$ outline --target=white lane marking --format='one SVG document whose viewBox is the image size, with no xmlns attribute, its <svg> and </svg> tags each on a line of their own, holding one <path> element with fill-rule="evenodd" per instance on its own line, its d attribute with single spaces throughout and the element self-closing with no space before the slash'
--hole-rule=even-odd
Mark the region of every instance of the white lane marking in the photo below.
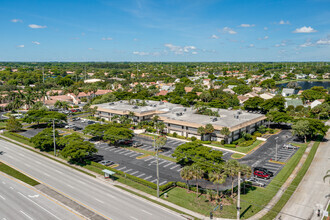
<svg viewBox="0 0 330 220">
<path fill-rule="evenodd" d="M 26 156 L 20 153 L 18 153 L 20 156 L 25 157 L 26 157 Z"/>
<path fill-rule="evenodd" d="M 138 219 L 132 216 L 129 217 L 133 219 L 135 220 L 139 220 Z"/>
<path fill-rule="evenodd" d="M 26 164 L 24 164 L 26 165 L 24 166 L 31 167 L 30 165 Z"/>
<path fill-rule="evenodd" d="M 58 173 L 62 174 L 64 173 L 58 170 L 53 170 Z"/>
<path fill-rule="evenodd" d="M 2 196 L 0 194 L 0 198 L 2 198 L 3 200 L 7 200 Z"/>
<path fill-rule="evenodd" d="M 23 211 L 19 211 L 24 215 L 29 219 L 32 220 L 34 219 L 28 215 L 24 212 Z"/>
<path fill-rule="evenodd" d="M 103 204 L 104 204 L 104 202 L 96 198 L 94 198 L 95 200 Z"/>
<path fill-rule="evenodd" d="M 38 164 L 42 164 L 42 163 L 38 161 L 34 161 Z"/>
<path fill-rule="evenodd" d="M 9 148 L 5 146 L 4 148 L 9 149 Z"/>
<path fill-rule="evenodd" d="M 68 184 L 65 184 L 71 188 L 75 188 L 74 187 Z"/>
<path fill-rule="evenodd" d="M 115 196 L 108 194 L 107 195 L 107 196 L 113 198 L 117 198 Z"/>
<path fill-rule="evenodd" d="M 150 215 L 153 215 L 151 213 L 146 211 L 142 209 L 140 210 Z"/>
<path fill-rule="evenodd" d="M 9 188 L 13 190 L 15 188 L 11 187 Z"/>
<path fill-rule="evenodd" d="M 38 194 L 31 196 L 32 195 L 28 195 L 28 197 L 33 198 L 38 198 L 39 196 L 39 194 Z"/>
<path fill-rule="evenodd" d="M 7 184 L 3 181 L 2 182 L 3 184 Z"/>
<path fill-rule="evenodd" d="M 33 203 L 48 213 L 54 217 L 59 220 L 61 220 L 61 219 L 49 211 L 43 207 L 41 206 L 37 203 L 32 200 L 24 195 L 20 192 L 18 192 L 19 194 Z"/>
<path fill-rule="evenodd" d="M 46 173 L 44 173 L 44 175 L 50 177 L 50 175 Z"/>
<path fill-rule="evenodd" d="M 8 155 L 7 155 L 9 158 L 14 159 L 12 156 Z"/>
</svg>

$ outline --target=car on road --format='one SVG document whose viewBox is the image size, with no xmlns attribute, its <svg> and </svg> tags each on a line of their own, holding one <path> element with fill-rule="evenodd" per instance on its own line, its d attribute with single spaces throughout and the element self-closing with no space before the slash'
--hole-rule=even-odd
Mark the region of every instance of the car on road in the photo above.
<svg viewBox="0 0 330 220">
<path fill-rule="evenodd" d="M 273 172 L 272 172 L 265 168 L 261 167 L 255 167 L 254 169 L 254 173 L 256 171 L 261 171 L 265 173 L 268 173 L 270 176 L 271 178 L 273 176 Z"/>
<path fill-rule="evenodd" d="M 99 162 L 97 163 L 99 163 L 106 166 L 114 165 L 115 163 L 113 161 L 107 160 L 103 160 Z"/>
<path fill-rule="evenodd" d="M 290 144 L 284 144 L 283 147 L 285 149 L 296 149 L 299 148 Z"/>
<path fill-rule="evenodd" d="M 251 183 L 251 185 L 262 187 L 265 187 L 265 183 L 260 182 L 257 178 L 253 177 L 250 178 L 245 181 Z"/>
</svg>

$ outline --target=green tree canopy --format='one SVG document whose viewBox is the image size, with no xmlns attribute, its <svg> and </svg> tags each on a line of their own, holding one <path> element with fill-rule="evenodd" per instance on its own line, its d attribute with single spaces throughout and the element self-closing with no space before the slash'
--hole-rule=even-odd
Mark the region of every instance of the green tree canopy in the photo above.
<svg viewBox="0 0 330 220">
<path fill-rule="evenodd" d="M 6 130 L 13 132 L 20 131 L 22 128 L 22 124 L 14 117 L 12 116 L 7 120 L 6 125 Z"/>
<path fill-rule="evenodd" d="M 264 102 L 264 98 L 263 100 L 261 97 L 256 96 L 256 97 L 249 98 L 248 100 L 244 102 L 244 107 L 246 110 L 250 110 L 255 111 L 261 110 L 261 106 Z"/>
<path fill-rule="evenodd" d="M 38 134 L 31 138 L 32 143 L 34 144 L 36 148 L 38 148 L 43 151 L 50 151 L 52 150 L 54 146 L 53 139 L 53 132 L 52 128 L 47 128 L 42 131 L 38 133 Z M 55 138 L 56 144 L 59 140 L 59 135 L 58 131 L 55 131 Z"/>
<path fill-rule="evenodd" d="M 93 124 L 86 126 L 84 130 L 83 131 L 84 134 L 89 134 L 93 136 L 100 137 L 102 137 L 105 131 L 113 126 L 112 124 L 102 124 L 97 123 Z"/>
<path fill-rule="evenodd" d="M 252 91 L 252 90 L 249 86 L 244 84 L 241 84 L 233 88 L 233 90 L 236 94 L 243 95 Z"/>
<path fill-rule="evenodd" d="M 133 135 L 133 131 L 127 128 L 122 127 L 118 127 L 112 126 L 104 132 L 104 134 L 103 139 L 109 141 L 114 144 L 118 142 L 119 140 L 123 140 L 132 139 Z"/>
</svg>

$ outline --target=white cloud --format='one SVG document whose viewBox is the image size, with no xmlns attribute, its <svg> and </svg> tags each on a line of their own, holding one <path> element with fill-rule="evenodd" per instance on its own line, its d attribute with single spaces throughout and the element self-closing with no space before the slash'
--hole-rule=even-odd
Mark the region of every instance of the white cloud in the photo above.
<svg viewBox="0 0 330 220">
<path fill-rule="evenodd" d="M 304 26 L 300 28 L 298 28 L 294 31 L 292 32 L 295 33 L 309 33 L 318 32 L 316 30 L 309 26 L 309 27 Z"/>
<path fill-rule="evenodd" d="M 249 47 L 251 48 L 255 46 L 254 44 L 250 44 Z"/>
<path fill-rule="evenodd" d="M 48 26 L 44 26 L 33 24 L 29 24 L 28 26 L 33 29 L 42 29 L 47 27 Z"/>
<path fill-rule="evenodd" d="M 287 41 L 286 40 L 282 40 L 280 44 L 276 44 L 273 46 L 278 47 L 282 47 L 286 46 Z"/>
<path fill-rule="evenodd" d="M 134 38 L 133 41 L 138 41 L 138 39 L 136 38 Z"/>
<path fill-rule="evenodd" d="M 194 51 L 193 50 L 192 54 L 198 54 L 198 52 Z"/>
<path fill-rule="evenodd" d="M 283 25 L 287 25 L 291 23 L 288 21 L 281 20 L 278 24 Z"/>
<path fill-rule="evenodd" d="M 265 40 L 269 39 L 269 36 L 265 36 L 262 38 L 258 38 L 258 40 Z"/>
<path fill-rule="evenodd" d="M 88 48 L 88 50 L 94 50 L 94 48 Z"/>
<path fill-rule="evenodd" d="M 17 45 L 18 48 L 24 48 L 26 46 L 22 45 Z"/>
<path fill-rule="evenodd" d="M 40 42 L 34 41 L 32 41 L 33 44 L 40 45 Z"/>
<path fill-rule="evenodd" d="M 168 49 L 176 54 L 190 53 L 188 52 L 192 51 L 192 52 L 197 49 L 195 46 L 178 46 L 171 44 L 165 44 L 164 46 L 168 48 Z"/>
<path fill-rule="evenodd" d="M 113 40 L 113 38 L 109 37 L 103 37 L 102 40 Z"/>
<path fill-rule="evenodd" d="M 214 39 L 219 39 L 219 36 L 218 36 L 214 34 L 209 38 Z"/>
<path fill-rule="evenodd" d="M 310 39 L 307 39 L 309 40 L 305 40 L 307 41 L 299 46 L 302 47 L 308 47 L 315 46 L 315 43 L 314 45 Z"/>
<path fill-rule="evenodd" d="M 237 34 L 237 32 L 232 29 L 228 27 L 224 27 L 223 30 L 223 32 L 231 34 Z"/>
<path fill-rule="evenodd" d="M 158 56 L 160 55 L 160 52 L 148 52 L 138 51 L 134 51 L 133 53 L 134 55 L 147 56 L 147 55 Z"/>
<path fill-rule="evenodd" d="M 240 27 L 254 27 L 256 25 L 254 24 L 241 24 Z"/>
<path fill-rule="evenodd" d="M 317 41 L 316 42 L 317 45 L 330 45 L 330 35 L 325 39 L 321 39 Z"/>
<path fill-rule="evenodd" d="M 11 22 L 15 23 L 22 22 L 24 22 L 20 19 L 12 19 Z"/>
<path fill-rule="evenodd" d="M 264 27 L 264 30 L 268 30 L 268 27 Z"/>
</svg>

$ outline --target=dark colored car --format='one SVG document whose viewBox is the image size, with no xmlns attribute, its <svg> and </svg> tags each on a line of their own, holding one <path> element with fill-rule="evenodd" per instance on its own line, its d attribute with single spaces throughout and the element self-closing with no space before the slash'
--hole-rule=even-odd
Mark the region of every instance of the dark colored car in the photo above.
<svg viewBox="0 0 330 220">
<path fill-rule="evenodd" d="M 257 170 L 253 172 L 254 176 L 261 178 L 269 179 L 271 177 L 269 173 L 263 171 Z"/>
<path fill-rule="evenodd" d="M 127 145 L 131 145 L 133 142 L 132 140 L 120 140 L 116 142 L 118 143 L 117 144 Z"/>
<path fill-rule="evenodd" d="M 256 167 L 254 168 L 254 172 L 257 171 L 262 171 L 269 174 L 271 178 L 273 176 L 273 172 L 272 172 L 265 168 L 261 167 Z"/>
</svg>

